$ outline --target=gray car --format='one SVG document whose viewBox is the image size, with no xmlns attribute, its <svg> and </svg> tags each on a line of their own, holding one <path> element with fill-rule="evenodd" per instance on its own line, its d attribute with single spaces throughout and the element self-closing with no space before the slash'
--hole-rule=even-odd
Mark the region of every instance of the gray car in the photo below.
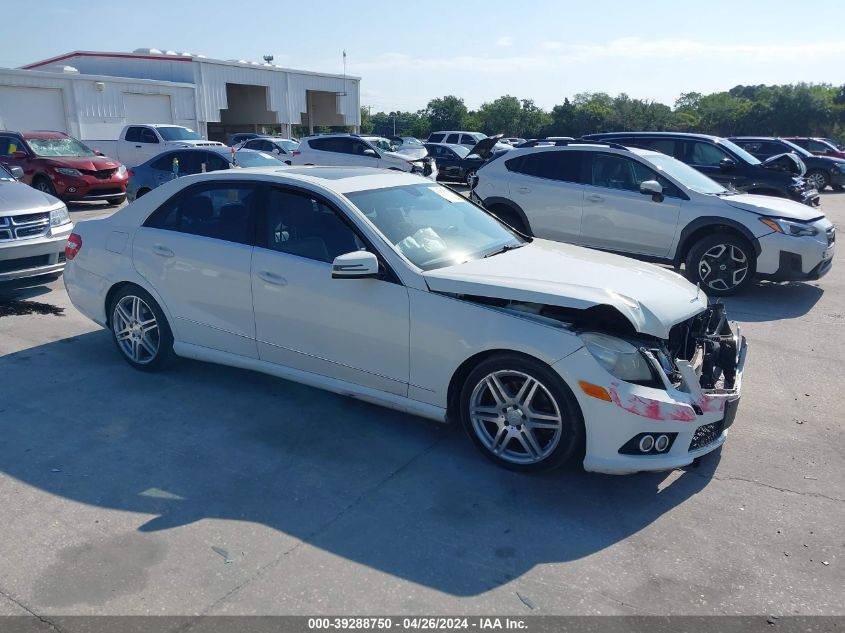
<svg viewBox="0 0 845 633">
<path fill-rule="evenodd" d="M 20 167 L 7 167 L 0 164 L 0 282 L 47 275 L 58 275 L 65 266 L 65 247 L 73 226 L 66 205 L 57 198 L 18 181 L 24 174 Z"/>
<path fill-rule="evenodd" d="M 269 153 L 276 155 L 287 164 L 290 164 L 290 156 L 299 146 L 299 142 L 287 138 L 265 136 L 253 138 L 242 142 L 239 148 L 263 151 Z"/>
<path fill-rule="evenodd" d="M 164 152 L 131 169 L 127 190 L 127 200 L 131 202 L 159 186 L 175 178 L 180 176 L 240 167 L 283 166 L 283 162 L 273 154 L 246 149 L 234 150 L 230 147 L 210 147 L 208 148 L 186 148 Z"/>
</svg>

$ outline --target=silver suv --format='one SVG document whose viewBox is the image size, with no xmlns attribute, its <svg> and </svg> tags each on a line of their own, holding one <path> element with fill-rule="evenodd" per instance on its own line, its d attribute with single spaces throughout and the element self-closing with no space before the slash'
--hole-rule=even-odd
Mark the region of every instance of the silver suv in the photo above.
<svg viewBox="0 0 845 633">
<path fill-rule="evenodd" d="M 657 151 L 625 147 L 616 143 L 579 140 L 534 140 L 501 155 L 479 169 L 472 193 L 491 212 L 522 232 L 549 239 L 577 244 L 685 267 L 686 276 L 712 296 L 735 294 L 755 277 L 776 280 L 816 280 L 826 274 L 832 266 L 835 244 L 835 227 L 818 209 L 783 198 L 740 193 L 726 188 L 690 166 Z"/>
<path fill-rule="evenodd" d="M 18 181 L 24 174 L 20 167 L 7 168 L 0 163 L 0 199 L 2 203 L 0 210 L 0 282 L 44 275 L 57 275 L 65 266 L 65 247 L 72 225 L 66 205 L 58 199 Z"/>
</svg>

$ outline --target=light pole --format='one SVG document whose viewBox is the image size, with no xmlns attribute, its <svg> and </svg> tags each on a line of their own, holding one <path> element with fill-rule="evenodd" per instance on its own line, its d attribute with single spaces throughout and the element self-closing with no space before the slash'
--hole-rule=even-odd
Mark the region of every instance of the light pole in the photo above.
<svg viewBox="0 0 845 633">
<path fill-rule="evenodd" d="M 393 119 L 393 136 L 396 136 L 396 120 L 397 112 L 391 112 L 390 115 Z"/>
</svg>

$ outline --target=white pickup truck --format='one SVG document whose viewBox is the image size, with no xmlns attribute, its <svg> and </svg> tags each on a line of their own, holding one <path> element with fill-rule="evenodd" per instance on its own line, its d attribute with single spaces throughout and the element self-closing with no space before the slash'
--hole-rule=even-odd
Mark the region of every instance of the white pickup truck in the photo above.
<svg viewBox="0 0 845 633">
<path fill-rule="evenodd" d="M 128 167 L 134 167 L 165 151 L 177 148 L 208 146 L 226 146 L 222 143 L 207 140 L 188 128 L 170 124 L 136 124 L 125 126 L 121 132 L 117 145 L 117 157 L 119 161 Z"/>
</svg>

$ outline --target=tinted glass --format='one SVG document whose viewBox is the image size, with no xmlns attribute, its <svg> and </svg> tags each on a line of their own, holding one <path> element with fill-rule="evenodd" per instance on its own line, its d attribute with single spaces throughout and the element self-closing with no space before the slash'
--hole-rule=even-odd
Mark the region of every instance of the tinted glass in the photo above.
<svg viewBox="0 0 845 633">
<path fill-rule="evenodd" d="M 196 132 L 180 127 L 173 127 L 158 127 L 157 130 L 163 139 L 167 141 L 180 140 L 203 140 Z"/>
<path fill-rule="evenodd" d="M 420 269 L 429 270 L 462 263 L 500 252 L 503 246 L 518 246 L 525 242 L 493 217 L 461 196 L 444 187 L 432 183 L 353 192 L 345 194 L 397 250 Z"/>
<path fill-rule="evenodd" d="M 728 154 L 714 145 L 709 143 L 696 141 L 689 142 L 688 157 L 688 161 L 693 165 L 717 167 L 723 159 L 728 158 Z"/>
<path fill-rule="evenodd" d="M 206 156 L 206 152 L 189 152 L 179 152 L 175 155 L 179 158 L 179 175 L 185 175 L 203 173 L 203 165 L 205 162 Z"/>
<path fill-rule="evenodd" d="M 150 165 L 153 169 L 163 171 L 172 171 L 172 162 L 174 158 L 180 154 L 177 152 L 170 152 L 161 155 L 154 159 Z"/>
<path fill-rule="evenodd" d="M 236 152 L 235 159 L 238 165 L 242 167 L 249 167 L 280 166 L 282 163 L 272 155 L 264 152 L 254 151 Z"/>
<path fill-rule="evenodd" d="M 507 164 L 509 169 L 526 175 L 553 180 L 577 183 L 580 182 L 581 163 L 583 152 L 577 151 L 550 151 L 546 152 L 535 152 L 518 157 L 512 167 L 510 160 Z"/>
<path fill-rule="evenodd" d="M 153 131 L 147 128 L 140 128 L 140 137 L 139 142 L 144 143 L 159 143 L 158 139 Z"/>
<path fill-rule="evenodd" d="M 214 171 L 227 169 L 231 166 L 229 160 L 220 154 L 211 152 L 205 152 L 207 162 L 206 167 L 206 171 Z"/>
<path fill-rule="evenodd" d="M 253 185 L 237 183 L 230 184 L 218 183 L 211 183 L 190 188 L 188 191 L 177 194 L 158 209 L 148 219 L 143 226 L 173 231 L 244 244 L 251 244 L 253 233 L 253 209 L 257 192 Z"/>
<path fill-rule="evenodd" d="M 431 134 L 428 140 L 429 142 L 434 143 L 438 143 L 443 142 L 444 134 L 436 133 L 435 134 Z"/>
<path fill-rule="evenodd" d="M 129 127 L 126 132 L 125 140 L 135 142 L 139 142 L 141 134 L 141 128 L 137 127 Z"/>
<path fill-rule="evenodd" d="M 833 148 L 824 143 L 820 141 L 812 139 L 808 141 L 809 150 L 812 152 L 818 152 L 823 153 L 832 150 Z"/>
<path fill-rule="evenodd" d="M 259 230 L 259 245 L 272 250 L 330 263 L 339 255 L 359 250 L 366 250 L 365 245 L 348 225 L 337 215 L 333 209 L 315 197 L 302 193 L 281 189 L 273 189 L 269 192 Z"/>
<path fill-rule="evenodd" d="M 23 150 L 20 142 L 17 138 L 8 136 L 0 136 L 0 156 L 11 156 L 14 152 Z"/>
<path fill-rule="evenodd" d="M 459 136 L 461 135 L 455 134 L 449 134 L 445 141 L 446 143 L 450 143 L 459 144 Z"/>
</svg>

